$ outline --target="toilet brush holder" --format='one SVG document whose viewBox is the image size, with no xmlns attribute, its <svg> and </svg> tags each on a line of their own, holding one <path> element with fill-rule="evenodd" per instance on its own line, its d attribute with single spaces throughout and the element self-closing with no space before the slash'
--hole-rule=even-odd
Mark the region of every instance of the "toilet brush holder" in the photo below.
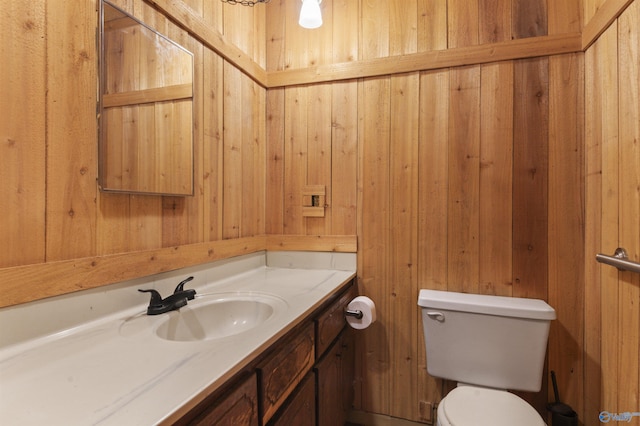
<svg viewBox="0 0 640 426">
<path fill-rule="evenodd" d="M 554 392 L 555 402 L 547 404 L 547 408 L 552 414 L 552 426 L 578 426 L 578 417 L 576 412 L 568 405 L 560 402 L 556 379 L 554 371 L 551 371 L 551 375 Z"/>
</svg>

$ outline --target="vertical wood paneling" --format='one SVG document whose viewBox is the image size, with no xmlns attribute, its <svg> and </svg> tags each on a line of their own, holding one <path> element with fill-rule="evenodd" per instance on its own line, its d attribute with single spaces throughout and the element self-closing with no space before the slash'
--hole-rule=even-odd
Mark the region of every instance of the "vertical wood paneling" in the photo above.
<svg viewBox="0 0 640 426">
<path fill-rule="evenodd" d="M 0 226 L 0 267 L 43 262 L 45 258 L 45 196 L 45 140 L 46 74 L 45 70 L 46 46 L 42 41 L 46 32 L 45 4 L 41 2 L 11 2 L 3 5 L 2 20 L 0 27 L 0 51 L 4 61 L 0 69 L 0 142 L 0 196 L 3 214 L 3 223 L 11 226 Z"/>
<path fill-rule="evenodd" d="M 627 250 L 630 258 L 637 262 L 640 261 L 640 30 L 640 2 L 636 1 L 628 7 L 618 20 L 618 70 L 619 86 L 624 95 L 620 97 L 619 108 L 619 169 L 620 177 L 619 184 L 620 196 L 619 245 Z M 619 296 L 618 307 L 620 328 L 619 365 L 618 407 L 622 410 L 640 406 L 640 274 L 622 271 L 619 275 Z"/>
<path fill-rule="evenodd" d="M 285 0 L 272 0 L 270 8 L 266 8 L 266 19 L 268 23 L 266 30 L 266 42 L 268 54 L 266 57 L 266 71 L 272 71 L 281 70 L 285 69 L 285 53 L 286 15 L 282 11 L 286 11 Z"/>
<path fill-rule="evenodd" d="M 512 0 L 512 29 L 513 37 L 517 39 L 544 35 L 548 35 L 547 10 L 547 0 Z"/>
<path fill-rule="evenodd" d="M 563 1 L 547 1 L 548 13 L 548 34 L 576 33 L 581 32 L 583 25 L 582 19 L 583 9 L 583 2 L 586 0 L 567 0 Z"/>
<path fill-rule="evenodd" d="M 481 0 L 478 2 L 479 14 L 479 43 L 484 44 L 505 41 L 511 39 L 512 30 L 511 25 L 511 16 L 512 0 Z"/>
<path fill-rule="evenodd" d="M 394 368 L 391 385 L 391 395 L 417 395 L 418 386 L 417 363 L 417 350 L 413 343 L 421 330 L 417 309 L 406 309 L 416 301 L 418 296 L 417 269 L 417 249 L 416 230 L 418 226 L 417 210 L 418 202 L 418 172 L 419 74 L 413 73 L 408 75 L 393 76 L 390 80 L 391 99 L 390 130 L 392 136 L 390 154 L 390 224 L 393 228 L 390 238 L 391 275 L 390 280 L 390 324 L 401 324 L 390 337 L 391 361 Z M 391 415 L 397 417 L 408 417 L 414 419 L 418 417 L 418 405 L 415 398 L 403 398 L 391 404 Z"/>
<path fill-rule="evenodd" d="M 606 32 L 587 51 L 586 107 L 587 189 L 586 279 L 585 344 L 589 362 L 585 371 L 585 419 L 594 419 L 599 414 L 593 405 L 609 412 L 623 412 L 640 404 L 638 362 L 640 355 L 639 285 L 637 275 L 618 271 L 606 265 L 596 264 L 591 256 L 597 252 L 611 253 L 617 247 L 624 246 L 632 258 L 638 259 L 638 240 L 640 239 L 638 181 L 640 166 L 637 140 L 640 126 L 640 102 L 638 98 L 639 60 L 638 56 L 640 9 L 635 1 Z"/>
<path fill-rule="evenodd" d="M 405 54 L 416 53 L 417 49 L 417 0 L 390 1 L 389 12 L 389 55 L 393 56 Z"/>
<path fill-rule="evenodd" d="M 359 59 L 369 59 L 389 56 L 389 31 L 390 27 L 389 16 L 389 1 L 385 0 L 361 0 L 361 15 L 360 19 L 361 31 L 360 44 L 359 51 L 360 55 Z"/>
<path fill-rule="evenodd" d="M 204 119 L 206 98 L 203 94 L 205 89 L 204 76 L 209 73 L 204 68 L 204 47 L 182 29 L 175 39 L 194 54 L 193 77 L 193 91 L 199 95 L 194 97 L 193 106 L 193 121 L 192 125 L 193 139 L 193 168 L 192 172 L 193 186 L 193 196 L 188 197 L 189 237 L 188 242 L 193 243 L 208 241 L 207 231 L 204 218 L 204 205 L 208 203 L 202 198 L 204 191 L 203 187 L 204 153 Z M 190 126 L 187 118 L 182 126 Z"/>
<path fill-rule="evenodd" d="M 449 185 L 448 164 L 449 152 L 448 148 L 449 130 L 450 75 L 449 71 L 422 72 L 420 86 L 420 108 L 419 177 L 419 197 L 418 248 L 419 252 L 418 281 L 421 288 L 447 290 L 448 251 L 447 226 Z"/>
<path fill-rule="evenodd" d="M 203 130 L 202 151 L 202 186 L 203 196 L 206 201 L 203 205 L 204 227 L 204 240 L 214 241 L 221 239 L 223 234 L 222 226 L 223 208 L 223 127 L 224 123 L 223 106 L 223 75 L 224 61 L 217 54 L 205 49 L 203 53 L 204 57 L 203 72 L 203 119 L 202 126 Z M 199 181 L 199 177 L 196 173 L 196 186 Z"/>
<path fill-rule="evenodd" d="M 312 66 L 322 64 L 332 63 L 333 57 L 333 39 L 334 35 L 333 28 L 333 12 L 334 8 L 332 3 L 323 3 L 320 4 L 323 21 L 323 25 L 319 28 L 310 31 L 298 26 L 299 30 L 304 32 L 308 37 L 308 41 L 305 50 L 308 54 L 306 66 Z M 343 35 L 338 35 L 338 37 L 343 37 Z"/>
<path fill-rule="evenodd" d="M 361 365 L 365 369 L 362 384 L 360 397 L 364 408 L 369 411 L 384 413 L 390 412 L 391 396 L 389 387 L 393 375 L 389 350 L 390 337 L 387 330 L 391 325 L 390 306 L 390 263 L 388 249 L 391 240 L 390 205 L 389 185 L 390 181 L 390 83 L 388 78 L 364 80 L 361 84 L 359 111 L 360 126 L 363 143 L 359 145 L 359 162 L 360 168 L 359 177 L 361 196 L 361 223 L 359 231 L 359 264 L 358 275 L 361 292 L 376 301 L 377 309 L 377 325 L 368 329 L 361 337 Z"/>
<path fill-rule="evenodd" d="M 584 339 L 584 292 L 583 253 L 578 249 L 584 246 L 584 195 L 579 189 L 584 181 L 583 127 L 584 83 L 582 54 L 553 56 L 549 60 L 550 85 L 549 122 L 549 183 L 549 218 L 549 268 L 548 301 L 556 310 L 557 320 L 553 322 L 550 334 L 549 369 L 555 371 L 559 387 L 563 389 L 563 399 L 569 402 L 577 412 L 583 413 L 584 389 L 583 385 L 584 363 L 583 355 Z"/>
<path fill-rule="evenodd" d="M 306 185 L 325 185 L 326 200 L 332 200 L 331 172 L 332 146 L 331 108 L 332 104 L 332 87 L 328 84 L 321 84 L 308 87 L 307 123 L 308 161 L 306 181 Z M 305 233 L 312 235 L 328 235 L 332 234 L 331 226 L 332 222 L 332 205 L 326 201 L 325 216 L 318 218 L 309 217 L 305 219 Z M 301 203 L 301 194 L 297 202 Z"/>
<path fill-rule="evenodd" d="M 257 183 L 262 178 L 261 173 L 263 169 L 257 159 L 260 153 L 262 143 L 259 136 L 255 134 L 257 122 L 261 118 L 254 108 L 255 102 L 241 103 L 241 123 L 234 123 L 235 126 L 242 126 L 240 145 L 241 156 L 240 161 L 241 187 L 243 192 L 239 198 L 239 236 L 255 235 L 260 227 L 259 221 L 255 215 L 264 207 L 262 202 L 255 203 L 256 209 L 248 209 L 243 206 L 245 199 L 249 200 L 262 201 L 263 199 L 260 189 Z M 254 86 L 254 82 L 242 73 L 241 78 L 241 100 L 257 99 L 259 93 Z"/>
<path fill-rule="evenodd" d="M 513 201 L 513 270 L 514 274 L 513 291 L 514 296 L 546 299 L 547 293 L 548 269 L 546 262 L 548 255 L 547 223 L 548 217 L 548 58 L 515 61 L 514 100 L 514 140 Z"/>
<path fill-rule="evenodd" d="M 448 48 L 465 47 L 463 46 L 477 45 L 479 38 L 479 7 L 478 2 L 470 2 L 463 0 L 447 0 L 448 10 Z"/>
<path fill-rule="evenodd" d="M 304 234 L 304 220 L 302 216 L 302 189 L 305 184 L 307 175 L 307 121 L 308 89 L 304 87 L 285 88 L 285 148 L 284 181 L 285 185 L 284 200 L 284 234 Z"/>
<path fill-rule="evenodd" d="M 357 235 L 357 178 L 358 164 L 357 160 L 358 140 L 358 83 L 354 81 L 333 83 L 332 88 L 332 113 L 331 126 L 332 130 L 331 143 L 331 197 L 330 201 L 331 207 L 331 229 L 335 235 Z"/>
<path fill-rule="evenodd" d="M 96 149 L 93 143 L 63 143 L 67 141 L 83 141 L 89 134 L 94 141 L 97 130 L 95 110 L 96 104 L 96 84 L 97 80 L 95 30 L 97 23 L 95 12 L 97 6 L 92 2 L 84 2 L 80 5 L 61 1 L 47 2 L 47 25 L 51 26 L 47 31 L 47 136 L 48 143 L 47 150 L 46 223 L 46 241 L 47 261 L 77 258 L 96 254 L 96 201 L 97 191 L 94 172 L 97 167 Z M 55 28 L 76 28 L 78 31 L 56 31 Z M 91 24 L 78 26 L 77 22 L 85 22 Z"/>
<path fill-rule="evenodd" d="M 603 90 L 610 91 L 614 98 L 602 97 L 603 104 L 610 107 L 603 110 L 603 120 L 615 122 L 615 132 L 606 132 L 607 138 L 601 140 L 602 146 L 602 222 L 601 227 L 602 245 L 599 251 L 606 252 L 613 247 L 618 247 L 620 239 L 619 220 L 620 215 L 619 152 L 619 98 L 622 92 L 618 85 L 618 70 L 617 59 L 618 37 L 611 28 L 604 36 L 603 42 L 599 42 L 605 50 L 608 59 L 614 60 L 606 66 L 602 68 L 605 73 L 612 73 L 603 75 L 606 79 L 601 82 Z M 611 412 L 618 412 L 618 378 L 620 374 L 618 351 L 609 349 L 618 346 L 621 337 L 620 324 L 618 318 L 619 282 L 619 274 L 615 269 L 600 266 L 602 280 L 601 287 L 602 313 L 602 343 L 601 362 L 602 368 L 607 374 L 602 376 L 602 390 L 603 394 L 602 407 Z"/>
<path fill-rule="evenodd" d="M 512 294 L 512 220 L 513 199 L 512 190 L 513 174 L 513 90 L 514 66 L 512 62 L 495 64 L 481 66 L 481 85 L 480 126 L 479 215 L 479 274 L 480 292 L 507 296 Z"/>
<path fill-rule="evenodd" d="M 589 22 L 600 8 L 607 0 L 583 0 L 583 7 L 584 23 Z"/>
<path fill-rule="evenodd" d="M 333 8 L 332 18 L 333 42 L 332 50 L 333 54 L 333 63 L 350 62 L 358 59 L 359 36 L 360 28 L 353 23 L 359 21 L 359 11 L 360 13 L 359 3 L 351 0 L 332 0 L 331 4 Z"/>
<path fill-rule="evenodd" d="M 284 202 L 284 167 L 285 155 L 284 151 L 285 131 L 284 119 L 285 115 L 285 89 L 279 88 L 269 90 L 266 96 L 267 119 L 266 126 L 267 148 L 266 159 L 266 199 L 265 203 L 267 212 L 270 212 L 266 216 L 266 234 L 283 234 Z"/>
<path fill-rule="evenodd" d="M 419 190 L 418 207 L 417 248 L 418 252 L 417 279 L 419 288 L 427 288 L 441 290 L 447 290 L 448 250 L 447 230 L 448 214 L 448 153 L 449 79 L 449 71 L 436 71 L 421 74 L 420 87 L 420 127 L 418 185 Z M 419 362 L 417 400 L 428 402 L 439 401 L 442 397 L 441 380 L 432 377 L 426 373 L 426 357 L 423 333 L 418 333 L 417 345 Z M 428 413 L 422 413 L 418 420 L 429 420 Z"/>
<path fill-rule="evenodd" d="M 612 64 L 617 65 L 617 61 L 603 60 L 603 46 L 612 30 L 608 30 L 585 54 L 585 205 L 589 207 L 585 209 L 585 248 L 584 252 L 585 266 L 585 372 L 585 418 L 597 418 L 602 399 L 601 391 L 602 385 L 600 368 L 601 360 L 602 308 L 601 291 L 602 283 L 599 265 L 593 261 L 593 253 L 597 253 L 602 245 L 601 238 L 603 185 L 602 172 L 602 141 L 608 139 L 609 123 L 615 123 L 614 133 L 617 134 L 617 120 L 604 120 L 608 96 L 617 100 L 617 90 L 604 90 L 601 83 L 609 72 L 606 68 Z"/>
<path fill-rule="evenodd" d="M 418 29 L 417 31 L 418 35 L 417 48 L 419 52 L 434 50 L 441 50 L 447 48 L 447 3 L 442 1 L 417 0 L 417 7 L 418 20 L 417 25 Z"/>
<path fill-rule="evenodd" d="M 309 31 L 303 28 L 298 25 L 299 14 L 301 7 L 301 2 L 286 2 L 284 9 L 285 30 L 283 35 L 285 39 L 286 48 L 284 58 L 284 69 L 305 67 L 309 66 Z"/>
<path fill-rule="evenodd" d="M 238 94 L 242 94 L 243 75 L 226 61 L 224 67 L 224 112 L 223 179 L 223 239 L 239 238 L 240 234 L 242 207 L 242 193 L 243 171 L 242 167 L 243 149 L 243 105 Z"/>
<path fill-rule="evenodd" d="M 450 73 L 449 148 L 448 180 L 449 184 L 447 233 L 448 237 L 448 289 L 452 291 L 461 291 L 475 293 L 479 292 L 479 181 L 480 157 L 480 66 L 452 69 Z"/>
</svg>

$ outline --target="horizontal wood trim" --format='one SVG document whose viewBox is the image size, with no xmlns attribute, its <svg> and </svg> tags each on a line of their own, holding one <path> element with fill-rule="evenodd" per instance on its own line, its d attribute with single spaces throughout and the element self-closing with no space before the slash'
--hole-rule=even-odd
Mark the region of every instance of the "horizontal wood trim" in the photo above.
<svg viewBox="0 0 640 426">
<path fill-rule="evenodd" d="M 584 28 L 582 33 L 576 33 L 524 38 L 496 43 L 424 52 L 413 54 L 318 66 L 292 70 L 268 72 L 241 50 L 231 43 L 219 32 L 207 25 L 205 21 L 184 3 L 170 0 L 144 0 L 161 10 L 171 19 L 208 47 L 215 51 L 263 87 L 270 88 L 315 83 L 429 70 L 543 56 L 578 52 L 586 50 L 634 0 L 608 0 Z"/>
<path fill-rule="evenodd" d="M 585 26 L 582 32 L 582 49 L 585 50 L 589 48 L 598 38 L 601 34 L 605 32 L 608 28 L 624 11 L 634 0 L 608 0 L 599 8 L 593 17 Z"/>
<path fill-rule="evenodd" d="M 266 249 L 272 251 L 283 251 L 287 250 L 298 251 L 319 251 L 357 253 L 357 236 L 346 236 L 294 235 L 269 235 L 266 239 Z"/>
<path fill-rule="evenodd" d="M 159 249 L 85 258 L 0 269 L 0 280 L 2 287 L 0 294 L 0 307 L 10 306 L 35 300 L 79 291 L 177 269 L 264 250 L 265 246 L 265 238 L 261 236 L 193 244 Z"/>
<path fill-rule="evenodd" d="M 104 94 L 102 100 L 103 107 L 106 108 L 132 105 L 177 100 L 193 98 L 193 88 L 191 83 L 134 91 L 109 94 Z"/>
<path fill-rule="evenodd" d="M 219 54 L 225 59 L 243 72 L 261 86 L 266 87 L 267 77 L 266 71 L 256 62 L 240 49 L 231 43 L 219 32 L 211 27 L 206 21 L 183 2 L 174 0 L 144 0 L 148 3 L 158 8 L 170 19 L 206 46 Z"/>
<path fill-rule="evenodd" d="M 268 72 L 241 50 L 231 43 L 220 33 L 208 25 L 204 20 L 183 2 L 168 0 L 144 0 L 148 3 L 160 9 L 164 14 L 194 37 L 238 68 L 257 83 L 266 88 L 271 88 L 360 78 L 436 69 L 534 57 L 570 53 L 582 51 L 583 36 L 579 33 L 565 34 L 526 38 L 496 43 L 433 51 L 367 60 L 316 66 L 302 69 Z M 623 0 L 609 0 L 619 2 Z M 624 0 L 628 4 L 630 0 Z"/>
<path fill-rule="evenodd" d="M 240 238 L 193 244 L 150 250 L 19 266 L 0 269 L 0 281 L 2 285 L 0 293 L 0 308 L 102 286 L 155 274 L 265 250 L 280 251 L 285 250 L 341 252 L 357 252 L 356 236 L 303 236 L 271 235 Z"/>
<path fill-rule="evenodd" d="M 437 69 L 543 56 L 578 52 L 582 51 L 582 38 L 580 33 L 526 38 L 504 42 L 403 55 L 327 65 L 323 65 L 302 69 L 271 72 L 268 75 L 268 88 L 334 81 Z"/>
</svg>

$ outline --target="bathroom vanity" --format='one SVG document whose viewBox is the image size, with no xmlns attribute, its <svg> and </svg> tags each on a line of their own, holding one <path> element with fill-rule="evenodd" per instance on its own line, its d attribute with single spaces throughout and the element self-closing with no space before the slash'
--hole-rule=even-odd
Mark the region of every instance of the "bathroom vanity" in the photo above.
<svg viewBox="0 0 640 426">
<path fill-rule="evenodd" d="M 284 252 L 262 252 L 90 291 L 0 310 L 0 322 L 16 325 L 16 330 L 2 330 L 0 356 L 0 413 L 10 424 L 37 424 L 62 422 L 66 424 L 201 424 L 266 425 L 343 423 L 352 399 L 353 365 L 354 356 L 352 330 L 345 327 L 344 308 L 357 295 L 355 284 L 355 254 Z M 149 296 L 138 292 L 139 288 L 154 288 L 166 296 L 185 276 L 194 276 L 193 285 L 197 292 L 196 298 L 178 311 L 153 316 L 145 315 Z M 257 309 L 257 320 L 245 315 L 236 316 L 245 326 L 222 329 L 225 321 L 219 312 L 228 307 L 233 311 Z"/>
<path fill-rule="evenodd" d="M 315 314 L 311 315 L 257 358 L 254 362 L 220 389 L 208 396 L 196 407 L 176 420 L 177 424 L 279 425 L 310 424 L 326 425 L 344 424 L 353 398 L 354 355 L 352 329 L 346 328 L 343 312 L 349 302 L 357 295 L 355 284 L 351 280 L 346 286 L 334 295 Z"/>
</svg>

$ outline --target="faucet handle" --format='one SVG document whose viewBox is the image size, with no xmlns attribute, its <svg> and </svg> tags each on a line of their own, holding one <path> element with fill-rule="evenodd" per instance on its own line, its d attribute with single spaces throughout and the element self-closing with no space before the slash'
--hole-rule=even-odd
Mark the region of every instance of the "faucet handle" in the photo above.
<svg viewBox="0 0 640 426">
<path fill-rule="evenodd" d="M 184 285 L 188 282 L 194 279 L 194 277 L 190 276 L 178 284 L 174 291 L 174 294 L 181 293 L 185 293 L 185 296 L 186 294 L 188 300 L 190 300 L 194 299 L 196 293 L 197 292 L 193 289 L 184 290 Z"/>
<path fill-rule="evenodd" d="M 162 301 L 163 301 L 162 297 L 159 292 L 153 289 L 138 289 L 139 292 L 144 292 L 151 293 L 151 297 L 149 305 L 150 307 L 154 306 L 158 306 L 162 305 Z"/>
</svg>

